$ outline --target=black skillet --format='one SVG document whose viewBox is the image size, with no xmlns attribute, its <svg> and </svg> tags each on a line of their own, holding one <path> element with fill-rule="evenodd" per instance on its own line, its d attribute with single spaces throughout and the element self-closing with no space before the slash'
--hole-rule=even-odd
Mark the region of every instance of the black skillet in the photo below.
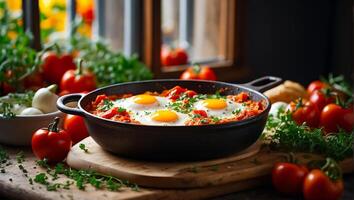
<svg viewBox="0 0 354 200">
<path fill-rule="evenodd" d="M 257 141 L 264 128 L 270 108 L 270 103 L 267 97 L 260 93 L 281 83 L 281 78 L 268 76 L 260 78 L 249 83 L 239 85 L 214 81 L 178 80 L 171 79 L 134 82 L 113 85 L 98 89 L 87 94 L 71 94 L 60 97 L 57 102 L 58 109 L 65 113 L 83 116 L 90 135 L 103 149 L 122 156 L 133 158 L 148 160 L 196 160 L 216 158 L 241 151 L 248 147 Z M 199 93 L 213 94 L 220 89 L 226 89 L 223 94 L 237 94 L 243 91 L 250 92 L 252 100 L 265 100 L 267 105 L 265 110 L 258 115 L 241 121 L 215 125 L 187 126 L 160 126 L 142 125 L 123 123 L 100 118 L 92 114 L 85 110 L 90 103 L 95 100 L 96 96 L 102 94 L 110 95 L 127 93 L 140 94 L 149 91 L 160 91 L 171 88 L 177 85 L 193 90 Z M 78 108 L 71 108 L 64 105 L 70 102 L 78 102 Z"/>
</svg>

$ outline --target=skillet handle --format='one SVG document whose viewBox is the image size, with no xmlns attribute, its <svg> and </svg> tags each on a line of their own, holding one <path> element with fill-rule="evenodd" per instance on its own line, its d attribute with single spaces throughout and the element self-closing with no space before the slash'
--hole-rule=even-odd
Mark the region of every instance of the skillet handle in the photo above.
<svg viewBox="0 0 354 200">
<path fill-rule="evenodd" d="M 65 95 L 61 97 L 57 100 L 57 108 L 61 111 L 67 114 L 77 115 L 82 116 L 84 116 L 84 112 L 77 108 L 74 108 L 66 106 L 65 104 L 72 102 L 78 102 L 84 95 L 85 94 L 75 93 L 73 94 L 71 94 Z"/>
<path fill-rule="evenodd" d="M 260 92 L 264 92 L 270 89 L 279 85 L 283 82 L 281 78 L 272 76 L 265 76 L 260 78 L 259 78 L 247 83 L 243 84 L 240 85 L 242 85 Z"/>
</svg>

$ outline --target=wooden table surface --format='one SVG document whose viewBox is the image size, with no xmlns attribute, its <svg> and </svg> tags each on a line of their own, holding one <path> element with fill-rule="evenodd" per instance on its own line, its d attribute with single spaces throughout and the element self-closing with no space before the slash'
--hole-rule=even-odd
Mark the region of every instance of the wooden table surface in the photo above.
<svg viewBox="0 0 354 200">
<path fill-rule="evenodd" d="M 123 194 L 128 192 L 133 197 L 141 193 L 147 193 L 152 192 L 147 189 L 143 189 L 136 193 L 130 192 L 130 189 L 126 188 L 119 192 L 112 192 L 105 190 L 98 190 L 88 185 L 85 191 L 78 190 L 75 186 L 71 186 L 70 190 L 61 189 L 57 191 L 48 192 L 45 187 L 36 183 L 29 184 L 29 177 L 34 177 L 37 173 L 46 171 L 34 164 L 36 159 L 28 148 L 6 148 L 10 154 L 12 165 L 5 167 L 6 171 L 5 173 L 0 173 L 0 199 L 37 199 L 35 200 L 45 199 L 116 199 Z M 215 200 L 247 199 L 274 200 L 283 200 L 302 199 L 297 197 L 290 198 L 281 196 L 273 190 L 269 180 L 268 185 L 264 185 L 256 188 L 215 198 Z M 354 174 L 345 174 L 345 190 L 343 198 L 344 200 L 354 199 Z M 22 163 L 17 163 L 16 159 L 16 155 L 19 151 L 23 151 L 25 156 L 25 161 Z M 18 165 L 22 165 L 28 172 L 27 178 Z M 163 195 L 161 199 L 166 199 Z M 184 194 L 184 191 L 180 192 Z"/>
</svg>

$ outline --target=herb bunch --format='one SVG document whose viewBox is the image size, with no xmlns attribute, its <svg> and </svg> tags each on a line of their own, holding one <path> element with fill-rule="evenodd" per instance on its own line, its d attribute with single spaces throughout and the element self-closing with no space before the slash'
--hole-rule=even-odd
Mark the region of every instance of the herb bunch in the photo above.
<svg viewBox="0 0 354 200">
<path fill-rule="evenodd" d="M 267 122 L 265 130 L 263 134 L 263 139 L 269 144 L 271 148 L 279 150 L 290 151 L 304 152 L 321 154 L 332 158 L 336 160 L 342 160 L 353 155 L 353 151 L 352 147 L 353 141 L 353 133 L 347 133 L 342 130 L 337 133 L 324 136 L 322 130 L 317 128 L 315 129 L 311 129 L 307 126 L 305 124 L 301 125 L 297 125 L 292 119 L 290 113 L 283 110 L 280 110 L 276 116 L 270 115 Z"/>
</svg>

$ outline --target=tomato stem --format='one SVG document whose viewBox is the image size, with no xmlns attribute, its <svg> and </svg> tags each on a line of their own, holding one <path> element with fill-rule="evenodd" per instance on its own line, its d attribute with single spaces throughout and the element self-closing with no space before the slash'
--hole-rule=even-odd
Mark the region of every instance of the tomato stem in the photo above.
<svg viewBox="0 0 354 200">
<path fill-rule="evenodd" d="M 82 75 L 82 63 L 85 61 L 83 59 L 79 59 L 78 61 L 77 72 L 76 70 L 76 75 Z"/>
<path fill-rule="evenodd" d="M 50 132 L 59 132 L 59 127 L 58 127 L 60 119 L 59 117 L 55 117 L 54 121 L 53 122 L 49 124 L 48 129 Z"/>
<path fill-rule="evenodd" d="M 338 180 L 342 178 L 342 173 L 340 168 L 336 162 L 336 161 L 331 158 L 326 158 L 326 163 L 322 166 L 321 170 L 333 181 L 334 181 Z"/>
<path fill-rule="evenodd" d="M 201 70 L 201 69 L 200 65 L 196 64 L 195 63 L 193 67 L 193 71 L 195 74 L 199 74 Z"/>
</svg>

